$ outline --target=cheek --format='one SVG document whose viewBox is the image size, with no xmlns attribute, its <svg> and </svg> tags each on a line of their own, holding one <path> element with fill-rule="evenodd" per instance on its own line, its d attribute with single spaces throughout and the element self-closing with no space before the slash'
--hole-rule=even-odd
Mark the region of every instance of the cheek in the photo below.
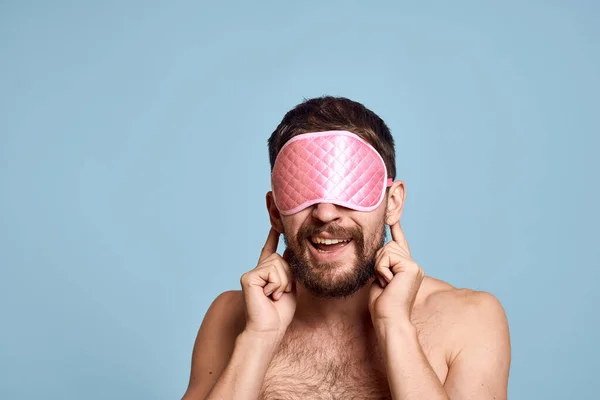
<svg viewBox="0 0 600 400">
<path fill-rule="evenodd" d="M 385 222 L 385 208 L 379 209 L 373 212 L 377 214 L 370 215 L 369 221 L 364 222 L 363 229 L 365 244 L 370 247 L 373 246 L 379 247 L 381 243 L 386 237 Z"/>
<path fill-rule="evenodd" d="M 283 227 L 284 233 L 289 236 L 295 237 L 297 234 L 302 224 L 303 219 L 302 218 L 301 212 L 299 213 L 288 216 L 281 216 L 281 220 Z"/>
</svg>

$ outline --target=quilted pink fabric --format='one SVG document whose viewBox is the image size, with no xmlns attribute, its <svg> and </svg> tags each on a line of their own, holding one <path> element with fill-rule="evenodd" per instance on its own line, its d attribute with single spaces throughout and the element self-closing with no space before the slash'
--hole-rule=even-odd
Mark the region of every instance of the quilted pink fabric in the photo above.
<svg viewBox="0 0 600 400">
<path fill-rule="evenodd" d="M 384 197 L 386 187 L 391 185 L 392 179 L 387 179 L 386 168 L 383 160 L 379 154 L 372 146 L 355 134 L 345 131 L 327 131 L 297 135 L 285 144 L 278 155 L 272 172 L 271 181 L 275 203 L 281 213 L 285 215 L 293 214 L 316 203 L 331 203 L 360 211 L 371 211 L 379 206 Z"/>
</svg>

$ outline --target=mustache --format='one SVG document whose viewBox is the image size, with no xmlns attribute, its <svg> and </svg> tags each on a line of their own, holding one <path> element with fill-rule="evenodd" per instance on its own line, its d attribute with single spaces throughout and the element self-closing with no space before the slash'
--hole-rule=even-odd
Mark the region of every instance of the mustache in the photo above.
<svg viewBox="0 0 600 400">
<path fill-rule="evenodd" d="M 297 238 L 300 240 L 313 236 L 317 236 L 323 233 L 327 233 L 333 236 L 346 238 L 350 238 L 357 241 L 362 241 L 363 237 L 363 233 L 360 227 L 349 228 L 343 227 L 337 224 L 331 223 L 330 224 L 318 226 L 310 224 L 304 225 L 301 226 L 297 234 Z"/>
</svg>

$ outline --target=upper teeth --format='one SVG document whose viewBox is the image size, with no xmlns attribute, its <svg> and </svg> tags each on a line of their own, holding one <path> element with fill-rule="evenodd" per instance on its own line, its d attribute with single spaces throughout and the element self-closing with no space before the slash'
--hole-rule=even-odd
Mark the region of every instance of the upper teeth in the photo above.
<svg viewBox="0 0 600 400">
<path fill-rule="evenodd" d="M 314 243 L 321 244 L 330 245 L 340 243 L 348 242 L 351 240 L 349 239 L 324 239 L 326 238 L 313 237 L 312 240 Z"/>
</svg>

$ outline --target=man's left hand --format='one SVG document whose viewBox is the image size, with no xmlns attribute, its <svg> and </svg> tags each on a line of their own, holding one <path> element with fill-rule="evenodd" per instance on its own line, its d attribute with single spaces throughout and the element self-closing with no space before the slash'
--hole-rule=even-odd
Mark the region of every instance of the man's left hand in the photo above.
<svg viewBox="0 0 600 400">
<path fill-rule="evenodd" d="M 425 274 L 421 268 L 412 260 L 407 242 L 399 222 L 390 227 L 392 240 L 376 253 L 376 279 L 370 288 L 369 303 L 369 308 L 374 325 L 403 322 L 410 322 L 410 316 L 416 297 Z"/>
</svg>

